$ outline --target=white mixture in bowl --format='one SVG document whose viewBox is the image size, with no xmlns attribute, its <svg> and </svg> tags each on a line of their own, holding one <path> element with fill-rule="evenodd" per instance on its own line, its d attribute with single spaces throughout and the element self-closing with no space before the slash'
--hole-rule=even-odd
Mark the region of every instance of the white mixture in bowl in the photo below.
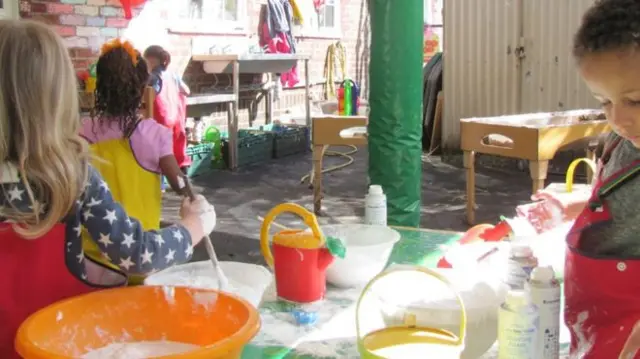
<svg viewBox="0 0 640 359">
<path fill-rule="evenodd" d="M 195 350 L 200 348 L 200 346 L 185 343 L 166 341 L 144 341 L 142 342 L 116 343 L 89 352 L 81 357 L 85 359 L 145 359 L 162 356 L 180 354 Z"/>
</svg>

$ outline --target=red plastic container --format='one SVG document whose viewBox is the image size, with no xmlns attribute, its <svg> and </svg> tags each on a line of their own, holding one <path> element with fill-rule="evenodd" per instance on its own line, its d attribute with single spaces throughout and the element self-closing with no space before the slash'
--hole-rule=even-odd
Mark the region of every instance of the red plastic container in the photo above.
<svg viewBox="0 0 640 359">
<path fill-rule="evenodd" d="M 315 215 L 297 204 L 287 203 L 275 207 L 266 215 L 261 230 L 261 250 L 266 262 L 274 271 L 277 295 L 280 299 L 298 303 L 310 303 L 323 299 L 326 291 L 326 270 L 333 261 L 334 257 L 325 246 L 324 237 L 320 231 Z M 286 230 L 276 233 L 270 242 L 269 228 L 276 216 L 286 212 L 295 214 L 302 218 L 311 231 L 297 230 Z"/>
</svg>

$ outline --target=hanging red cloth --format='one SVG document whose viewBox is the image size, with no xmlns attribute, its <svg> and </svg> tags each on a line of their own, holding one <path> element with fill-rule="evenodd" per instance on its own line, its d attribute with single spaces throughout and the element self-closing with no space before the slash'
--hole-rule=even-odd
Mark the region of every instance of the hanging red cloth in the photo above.
<svg viewBox="0 0 640 359">
<path fill-rule="evenodd" d="M 133 17 L 132 14 L 132 8 L 135 7 L 142 5 L 146 0 L 120 0 L 121 3 L 125 14 L 125 19 L 129 20 Z"/>
<path fill-rule="evenodd" d="M 325 5 L 325 0 L 313 0 L 314 8 L 315 6 L 316 11 L 318 11 L 322 8 L 321 7 Z"/>
</svg>

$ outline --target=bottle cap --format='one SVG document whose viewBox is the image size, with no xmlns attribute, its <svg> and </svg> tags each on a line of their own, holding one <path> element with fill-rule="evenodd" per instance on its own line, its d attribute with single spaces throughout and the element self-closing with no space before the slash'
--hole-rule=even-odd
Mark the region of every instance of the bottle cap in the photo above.
<svg viewBox="0 0 640 359">
<path fill-rule="evenodd" d="M 297 325 L 302 326 L 308 326 L 312 325 L 316 323 L 318 318 L 317 312 L 313 311 L 308 311 L 298 308 L 297 308 L 293 310 L 292 309 L 291 313 Z"/>
<path fill-rule="evenodd" d="M 533 252 L 531 248 L 529 246 L 522 244 L 515 244 L 511 246 L 510 252 L 511 256 L 513 256 L 523 258 L 529 257 L 533 256 Z"/>
<path fill-rule="evenodd" d="M 369 193 L 372 194 L 376 195 L 380 195 L 384 194 L 383 191 L 382 187 L 379 185 L 370 185 L 369 188 Z"/>
<path fill-rule="evenodd" d="M 554 280 L 555 278 L 555 274 L 553 268 L 550 266 L 545 266 L 541 267 L 537 267 L 532 270 L 530 279 L 533 281 L 542 282 L 550 282 Z"/>
</svg>

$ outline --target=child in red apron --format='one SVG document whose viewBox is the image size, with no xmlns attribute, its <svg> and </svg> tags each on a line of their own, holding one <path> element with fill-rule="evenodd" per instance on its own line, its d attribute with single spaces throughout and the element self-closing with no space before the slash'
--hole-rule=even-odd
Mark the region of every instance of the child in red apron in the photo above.
<svg viewBox="0 0 640 359">
<path fill-rule="evenodd" d="M 183 203 L 181 223 L 162 230 L 144 231 L 139 221 L 127 215 L 120 204 L 114 201 L 109 187 L 91 165 L 88 145 L 80 136 L 80 116 L 75 72 L 63 40 L 51 29 L 43 24 L 26 20 L 14 21 L 0 20 L 0 177 L 0 286 L 3 290 L 0 300 L 0 359 L 20 358 L 13 346 L 15 334 L 20 324 L 32 313 L 59 300 L 99 289 L 125 285 L 129 273 L 146 273 L 188 261 L 194 246 L 216 218 L 212 206 L 203 199 Z M 81 230 L 84 226 L 104 255 L 117 265 L 116 269 L 107 268 L 85 257 L 82 246 Z"/>
<path fill-rule="evenodd" d="M 535 198 L 551 200 L 564 209 L 566 217 L 576 220 L 567 238 L 567 249 L 565 275 L 565 321 L 572 335 L 571 350 L 572 357 L 586 359 L 640 358 L 636 351 L 640 332 L 633 329 L 640 320 L 640 0 L 603 0 L 598 2 L 585 14 L 580 28 L 574 38 L 574 52 L 580 73 L 594 96 L 600 103 L 614 132 L 607 138 L 591 196 L 539 194 Z"/>
<path fill-rule="evenodd" d="M 147 48 L 144 52 L 144 57 L 151 71 L 149 81 L 149 85 L 155 89 L 156 93 L 154 104 L 154 117 L 157 122 L 172 130 L 173 136 L 173 146 L 174 154 L 180 167 L 186 174 L 186 170 L 191 163 L 190 157 L 186 154 L 187 141 L 186 132 L 186 97 L 190 92 L 188 86 L 184 83 L 180 77 L 168 70 L 171 59 L 170 54 L 159 46 L 155 45 Z"/>
</svg>

